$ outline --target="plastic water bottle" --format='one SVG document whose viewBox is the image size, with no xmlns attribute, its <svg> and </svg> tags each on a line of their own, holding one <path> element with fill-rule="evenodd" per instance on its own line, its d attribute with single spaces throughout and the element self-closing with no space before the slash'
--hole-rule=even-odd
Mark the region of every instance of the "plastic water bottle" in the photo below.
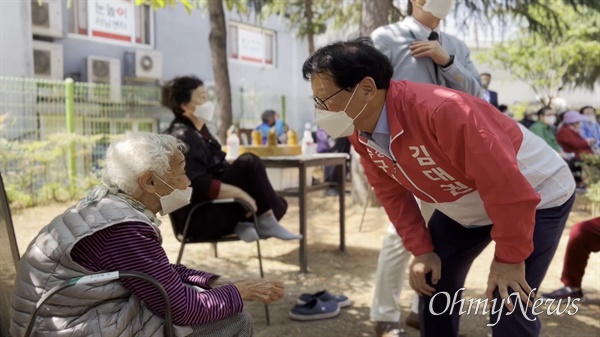
<svg viewBox="0 0 600 337">
<path fill-rule="evenodd" d="M 232 132 L 227 138 L 226 142 L 227 144 L 227 151 L 226 160 L 235 160 L 238 156 L 239 158 L 240 150 L 240 140 L 236 132 Z"/>
<path fill-rule="evenodd" d="M 311 128 L 311 124 L 310 123 L 306 123 L 304 132 L 303 137 L 301 143 L 302 154 L 305 155 L 309 155 L 314 154 L 314 140 L 312 136 Z"/>
<path fill-rule="evenodd" d="M 246 146 L 250 145 L 249 142 L 248 137 L 246 133 L 242 133 L 241 136 L 241 145 Z"/>
</svg>

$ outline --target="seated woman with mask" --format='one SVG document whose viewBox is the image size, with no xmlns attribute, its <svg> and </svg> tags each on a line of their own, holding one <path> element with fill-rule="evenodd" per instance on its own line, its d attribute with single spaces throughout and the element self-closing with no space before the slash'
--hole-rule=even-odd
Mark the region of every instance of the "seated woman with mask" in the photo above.
<svg viewBox="0 0 600 337">
<path fill-rule="evenodd" d="M 238 198 L 250 203 L 258 215 L 258 233 L 249 219 L 249 213 L 237 204 L 213 205 L 195 213 L 189 235 L 193 239 L 206 240 L 217 239 L 228 234 L 237 233 L 243 241 L 254 241 L 260 237 L 273 237 L 285 240 L 301 239 L 300 235 L 293 234 L 278 223 L 287 210 L 287 202 L 276 194 L 269 182 L 264 164 L 257 156 L 248 153 L 242 155 L 230 164 L 225 159 L 226 154 L 221 150 L 221 145 L 211 134 L 206 125 L 214 116 L 214 107 L 208 99 L 206 89 L 203 82 L 194 76 L 174 78 L 163 87 L 163 105 L 171 110 L 175 116 L 167 132 L 186 145 L 185 157 L 187 165 L 186 174 L 193 188 L 191 205 L 173 213 L 172 216 L 177 224 L 184 224 L 191 209 L 197 203 L 215 199 Z"/>
<path fill-rule="evenodd" d="M 38 301 L 51 289 L 64 281 L 94 273 L 116 271 L 135 271 L 144 273 L 156 279 L 165 289 L 170 300 L 173 320 L 177 336 L 252 336 L 252 326 L 249 315 L 243 311 L 244 300 L 268 303 L 283 297 L 282 283 L 263 280 L 244 280 L 229 284 L 213 274 L 171 264 L 161 244 L 160 221 L 155 215 L 159 211 L 165 214 L 189 203 L 189 181 L 185 174 L 185 162 L 180 143 L 172 136 L 147 133 L 130 133 L 122 140 L 110 146 L 106 154 L 103 184 L 44 227 L 29 246 L 19 263 L 18 274 L 11 300 L 11 335 L 22 336 Z M 48 299 L 35 322 L 34 336 L 163 336 L 165 305 L 157 290 L 147 281 L 135 279 L 123 279 L 94 284 L 78 284 Z"/>
</svg>

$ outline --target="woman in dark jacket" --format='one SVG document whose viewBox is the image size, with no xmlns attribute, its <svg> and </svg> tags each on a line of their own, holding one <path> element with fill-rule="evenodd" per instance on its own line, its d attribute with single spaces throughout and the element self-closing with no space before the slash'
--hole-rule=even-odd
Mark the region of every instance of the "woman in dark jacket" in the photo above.
<svg viewBox="0 0 600 337">
<path fill-rule="evenodd" d="M 189 234 L 190 238 L 207 240 L 216 239 L 229 234 L 236 233 L 245 241 L 253 241 L 258 239 L 259 235 L 263 237 L 274 237 L 286 240 L 301 239 L 299 235 L 293 234 L 279 224 L 287 209 L 286 201 L 276 195 L 267 177 L 265 166 L 259 158 L 252 154 L 244 154 L 230 164 L 226 160 L 220 144 L 211 134 L 206 125 L 214 117 L 214 107 L 208 99 L 204 83 L 196 77 L 178 77 L 168 82 L 163 88 L 163 105 L 171 110 L 175 116 L 166 133 L 170 134 L 185 144 L 186 173 L 193 189 L 190 205 L 172 213 L 172 218 L 178 226 L 182 226 L 193 205 L 204 201 L 216 199 L 239 198 L 252 205 L 258 216 L 258 234 L 249 220 L 249 215 L 240 205 L 212 205 L 194 215 Z"/>
</svg>

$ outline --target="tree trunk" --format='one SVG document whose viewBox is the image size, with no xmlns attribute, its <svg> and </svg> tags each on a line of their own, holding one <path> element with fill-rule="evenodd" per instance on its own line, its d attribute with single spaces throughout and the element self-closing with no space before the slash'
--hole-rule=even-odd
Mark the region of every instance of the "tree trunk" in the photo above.
<svg viewBox="0 0 600 337">
<path fill-rule="evenodd" d="M 376 29 L 381 26 L 388 24 L 392 4 L 390 0 L 363 0 L 362 3 L 360 25 L 360 36 L 368 36 Z M 370 187 L 360 163 L 360 157 L 353 149 L 351 154 L 352 160 L 351 170 L 352 178 L 352 183 L 351 194 L 354 202 L 362 204 L 368 202 L 372 205 L 376 205 L 378 201 L 374 198 L 367 200 L 369 195 Z"/>
<path fill-rule="evenodd" d="M 392 4 L 390 0 L 363 0 L 362 2 L 360 28 L 360 36 L 369 36 L 373 31 L 379 27 L 389 23 L 390 12 L 392 8 Z"/>
<path fill-rule="evenodd" d="M 307 37 L 309 48 L 309 55 L 312 55 L 315 51 L 314 37 L 313 20 L 313 14 L 312 7 L 313 3 L 312 0 L 305 0 L 305 16 L 307 28 Z"/>
<path fill-rule="evenodd" d="M 232 105 L 230 79 L 229 76 L 227 51 L 226 47 L 227 43 L 227 33 L 223 0 L 211 0 L 207 1 L 211 30 L 209 36 L 209 40 L 211 52 L 217 102 L 217 137 L 222 144 L 225 143 L 227 130 L 232 125 Z"/>
</svg>

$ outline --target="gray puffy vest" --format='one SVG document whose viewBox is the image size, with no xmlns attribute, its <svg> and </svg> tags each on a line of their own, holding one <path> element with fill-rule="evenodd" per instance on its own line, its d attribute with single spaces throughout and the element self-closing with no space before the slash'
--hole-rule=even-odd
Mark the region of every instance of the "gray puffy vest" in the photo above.
<svg viewBox="0 0 600 337">
<path fill-rule="evenodd" d="M 44 227 L 30 245 L 20 262 L 14 290 L 11 299 L 11 334 L 15 337 L 22 336 L 37 302 L 42 296 L 57 285 L 72 278 L 93 274 L 73 261 L 70 255 L 73 246 L 82 238 L 115 224 L 132 221 L 145 223 L 154 228 L 160 236 L 160 230 L 146 216 L 115 196 L 108 195 L 102 199 L 81 208 L 71 207 L 63 214 L 57 217 L 48 225 Z M 133 295 L 118 281 L 108 281 L 102 284 L 86 285 L 77 285 L 66 289 L 50 298 L 39 313 L 35 324 L 33 336 L 164 336 L 164 319 L 152 313 L 137 297 Z"/>
</svg>

